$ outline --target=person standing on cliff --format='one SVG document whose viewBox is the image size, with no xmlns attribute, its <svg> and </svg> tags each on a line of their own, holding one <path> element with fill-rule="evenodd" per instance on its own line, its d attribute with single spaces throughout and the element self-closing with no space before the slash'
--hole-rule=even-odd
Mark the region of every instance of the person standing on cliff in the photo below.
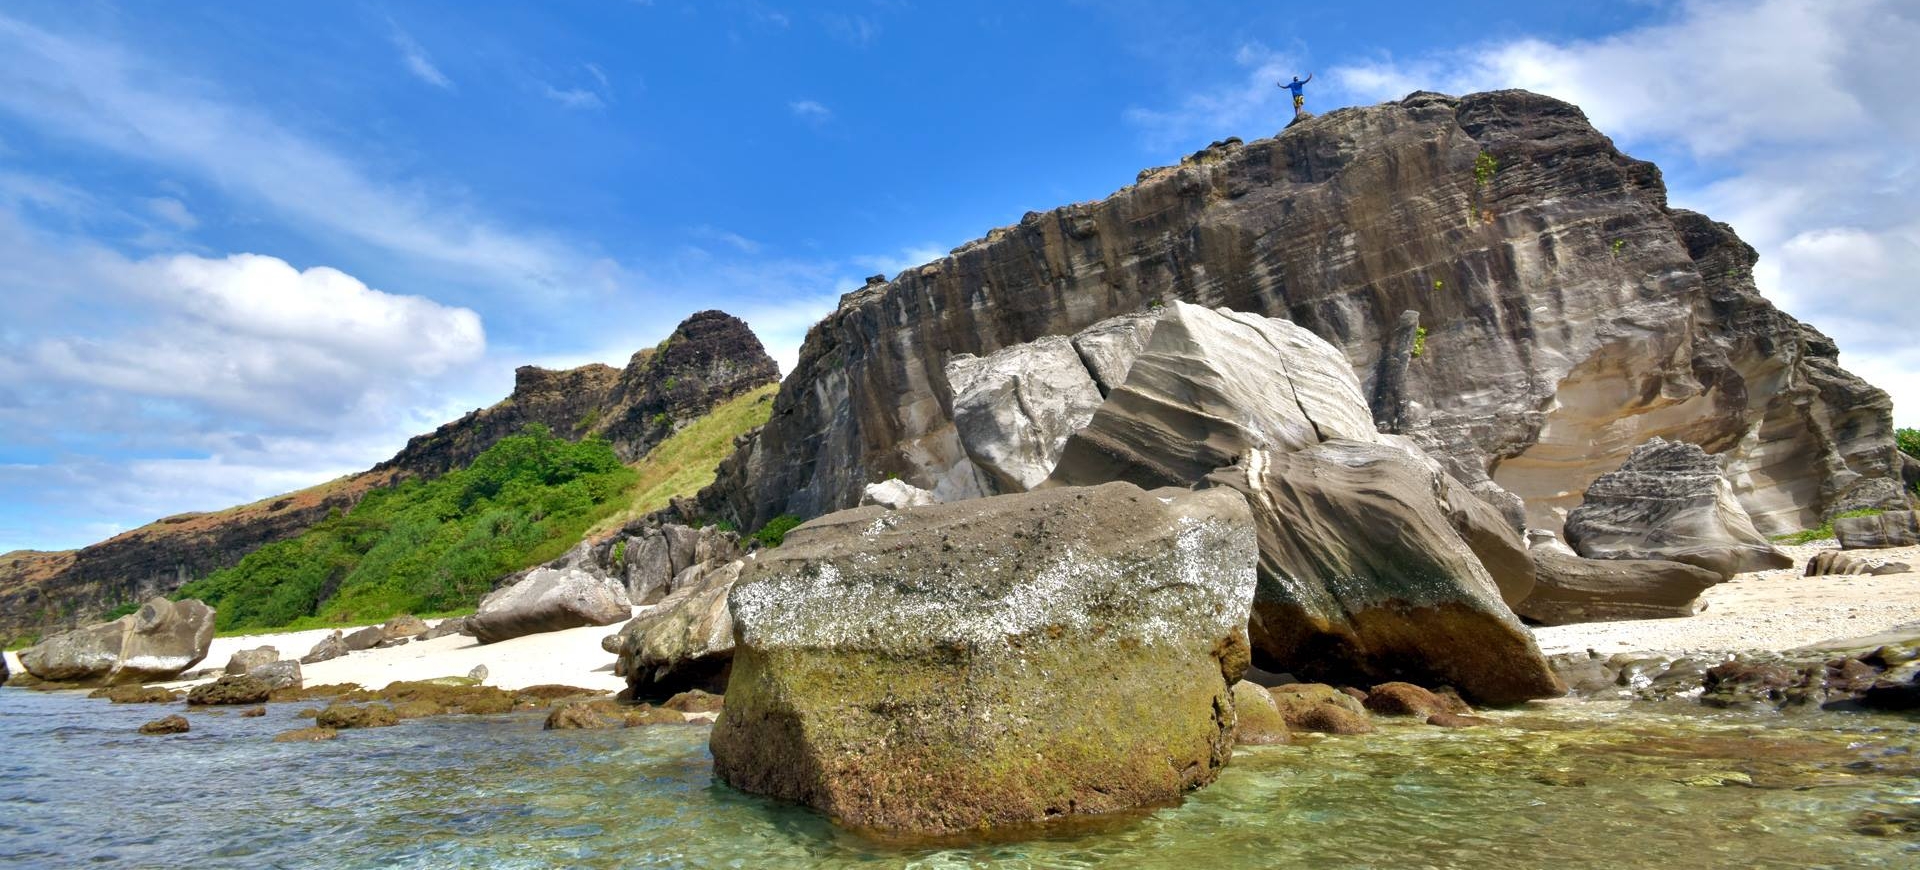
<svg viewBox="0 0 1920 870">
<path fill-rule="evenodd" d="M 1296 75 L 1290 83 L 1280 83 L 1276 86 L 1288 89 L 1291 93 L 1296 119 L 1302 113 L 1304 104 L 1304 86 L 1311 81 L 1313 75 L 1311 71 L 1305 81 Z"/>
</svg>

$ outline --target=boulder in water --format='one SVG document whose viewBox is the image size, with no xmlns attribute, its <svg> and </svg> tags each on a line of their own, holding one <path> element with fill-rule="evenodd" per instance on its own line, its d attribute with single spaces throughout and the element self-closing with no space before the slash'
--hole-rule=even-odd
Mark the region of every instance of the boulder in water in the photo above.
<svg viewBox="0 0 1920 870">
<path fill-rule="evenodd" d="M 800 526 L 746 569 L 730 596 L 738 644 L 725 707 L 711 738 L 716 775 L 742 790 L 806 803 L 852 825 L 901 831 L 948 833 L 1163 802 L 1212 780 L 1231 754 L 1233 685 L 1246 666 L 1245 625 L 1254 582 L 1255 542 L 1244 500 L 1230 491 L 1143 490 L 1117 482 L 1094 488 L 1061 488 L 894 511 L 870 507 L 836 513 Z"/>
<path fill-rule="evenodd" d="M 220 706 L 260 704 L 268 700 L 274 688 L 267 680 L 251 675 L 225 675 L 212 682 L 193 687 L 188 693 L 187 702 L 189 706 Z"/>
<path fill-rule="evenodd" d="M 1290 735 L 1285 721 L 1272 697 L 1266 689 L 1242 679 L 1233 685 L 1233 693 L 1236 722 L 1235 745 L 1263 745 L 1284 744 L 1290 742 Z"/>
<path fill-rule="evenodd" d="M 115 620 L 58 634 L 18 653 L 24 670 L 42 680 L 78 683 L 117 684 L 156 682 L 174 678 L 206 657 L 214 630 L 214 610 L 198 600 L 171 601 L 156 596 L 133 613 Z"/>
<path fill-rule="evenodd" d="M 1566 517 L 1565 538 L 1574 551 L 1587 558 L 1668 561 L 1695 565 L 1728 578 L 1741 572 L 1792 567 L 1792 559 L 1774 548 L 1756 529 L 1714 457 L 1695 444 L 1655 437 L 1634 450 L 1620 468 L 1601 476 L 1588 486 L 1581 504 Z"/>
<path fill-rule="evenodd" d="M 483 599 L 476 613 L 467 619 L 467 626 L 481 643 L 492 643 L 527 635 L 595 625 L 607 625 L 628 619 L 633 612 L 623 583 L 577 568 L 542 568 L 533 569 L 517 582 L 493 592 Z"/>
<path fill-rule="evenodd" d="M 160 719 L 148 722 L 139 727 L 139 733 L 149 735 L 165 735 L 187 733 L 192 729 L 187 719 L 177 714 L 167 716 Z"/>
</svg>

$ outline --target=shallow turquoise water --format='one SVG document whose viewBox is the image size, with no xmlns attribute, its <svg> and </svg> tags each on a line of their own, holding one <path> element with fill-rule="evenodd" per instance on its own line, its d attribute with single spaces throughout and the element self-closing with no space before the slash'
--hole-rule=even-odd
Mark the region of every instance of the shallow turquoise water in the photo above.
<svg viewBox="0 0 1920 870">
<path fill-rule="evenodd" d="M 0 866 L 389 867 L 1167 867 L 1511 867 L 1515 868 L 1920 867 L 1920 721 L 1851 715 L 1657 714 L 1587 704 L 1502 714 L 1503 727 L 1450 731 L 1407 725 L 1371 735 L 1241 751 L 1222 779 L 1180 805 L 1014 843 L 940 847 L 880 843 L 840 829 L 808 811 L 740 794 L 712 781 L 705 727 L 661 727 L 610 732 L 541 732 L 538 714 L 418 720 L 318 744 L 273 744 L 270 735 L 307 723 L 279 704 L 265 720 L 193 713 L 191 735 L 144 738 L 134 728 L 178 707 L 118 706 L 73 695 L 3 690 L 0 701 Z"/>
</svg>

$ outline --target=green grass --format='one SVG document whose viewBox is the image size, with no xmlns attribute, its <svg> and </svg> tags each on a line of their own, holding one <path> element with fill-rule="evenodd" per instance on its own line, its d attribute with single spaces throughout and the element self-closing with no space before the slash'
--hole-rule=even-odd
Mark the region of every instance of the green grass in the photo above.
<svg viewBox="0 0 1920 870">
<path fill-rule="evenodd" d="M 1818 527 L 1788 534 L 1774 536 L 1770 539 L 1774 542 L 1789 545 L 1800 545 L 1833 538 L 1835 534 L 1831 521 Z M 1855 509 L 1837 514 L 1834 519 L 1870 516 L 1875 516 L 1884 512 L 1880 509 Z"/>
<path fill-rule="evenodd" d="M 629 502 L 623 509 L 603 519 L 587 532 L 590 538 L 614 530 L 633 520 L 665 507 L 674 497 L 690 497 L 714 481 L 718 464 L 732 452 L 734 438 L 769 420 L 777 385 L 769 384 L 722 404 L 662 442 L 632 466 L 639 477 Z"/>
<path fill-rule="evenodd" d="M 371 624 L 402 613 L 449 612 L 474 607 L 498 577 L 554 558 L 579 541 L 586 528 L 623 506 L 638 479 L 601 439 L 568 442 L 537 425 L 500 441 L 465 467 L 431 481 L 414 480 L 368 493 L 348 514 L 337 512 L 298 537 L 264 546 L 232 566 L 185 585 L 174 597 L 199 599 L 217 608 L 216 629 L 226 632 Z"/>
<path fill-rule="evenodd" d="M 768 547 L 779 547 L 784 541 L 785 535 L 804 521 L 800 517 L 790 514 L 782 514 L 770 520 L 760 529 L 754 532 L 751 537 Z"/>
</svg>

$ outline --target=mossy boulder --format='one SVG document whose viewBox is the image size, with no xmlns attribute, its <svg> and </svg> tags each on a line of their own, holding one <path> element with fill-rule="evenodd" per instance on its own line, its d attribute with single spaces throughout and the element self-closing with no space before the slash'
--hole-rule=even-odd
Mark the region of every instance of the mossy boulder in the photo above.
<svg viewBox="0 0 1920 870">
<path fill-rule="evenodd" d="M 280 733 L 273 738 L 273 742 L 279 743 L 298 742 L 318 742 L 336 739 L 338 735 L 337 729 L 326 727 L 308 727 Z"/>
<path fill-rule="evenodd" d="M 337 701 L 321 711 L 316 718 L 316 725 L 321 728 L 342 729 L 385 727 L 397 725 L 400 720 L 393 707 L 383 704 L 369 704 L 362 706 Z"/>
<path fill-rule="evenodd" d="M 88 695 L 94 698 L 105 698 L 115 704 L 171 703 L 181 697 L 170 690 L 156 686 L 120 685 L 100 689 Z"/>
<path fill-rule="evenodd" d="M 1376 714 L 1400 716 L 1414 716 L 1424 719 L 1437 713 L 1465 714 L 1471 711 L 1456 699 L 1450 699 L 1419 686 L 1404 682 L 1390 682 L 1375 686 L 1368 692 L 1364 705 L 1367 710 Z"/>
<path fill-rule="evenodd" d="M 1235 738 L 1236 745 L 1261 745 L 1284 744 L 1290 742 L 1290 732 L 1271 695 L 1264 688 L 1243 680 L 1233 684 L 1233 697 L 1237 724 Z"/>
<path fill-rule="evenodd" d="M 1294 731 L 1345 734 L 1369 733 L 1372 725 L 1360 701 L 1345 692 L 1325 684 L 1295 684 L 1271 687 L 1268 692 L 1288 728 Z"/>
<path fill-rule="evenodd" d="M 1246 502 L 1233 491 L 1143 490 L 1128 483 L 1062 488 L 893 511 L 866 506 L 803 524 L 746 568 L 729 598 L 738 640 L 725 706 L 710 738 L 717 776 L 738 789 L 806 803 L 851 826 L 942 835 L 1161 803 L 1210 782 L 1230 757 L 1234 723 L 1231 687 L 1247 666 L 1246 622 L 1253 593 L 1256 544 Z"/>
<path fill-rule="evenodd" d="M 263 679 L 248 675 L 226 675 L 212 682 L 193 687 L 188 693 L 187 702 L 190 706 L 256 705 L 269 700 L 274 687 Z"/>
<path fill-rule="evenodd" d="M 165 735 L 186 733 L 191 730 L 190 723 L 184 717 L 177 715 L 170 715 L 160 719 L 148 722 L 139 727 L 139 733 L 149 735 Z"/>
</svg>

